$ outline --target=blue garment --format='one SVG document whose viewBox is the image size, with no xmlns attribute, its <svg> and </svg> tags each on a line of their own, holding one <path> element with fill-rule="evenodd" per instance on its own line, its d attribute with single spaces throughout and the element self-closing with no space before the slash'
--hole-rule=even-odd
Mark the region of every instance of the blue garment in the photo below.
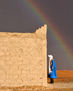
<svg viewBox="0 0 73 91">
<path fill-rule="evenodd" d="M 56 66 L 55 59 L 52 60 L 52 65 L 51 66 L 52 72 L 50 74 L 50 78 L 55 78 L 56 80 L 57 76 L 56 71 Z"/>
</svg>

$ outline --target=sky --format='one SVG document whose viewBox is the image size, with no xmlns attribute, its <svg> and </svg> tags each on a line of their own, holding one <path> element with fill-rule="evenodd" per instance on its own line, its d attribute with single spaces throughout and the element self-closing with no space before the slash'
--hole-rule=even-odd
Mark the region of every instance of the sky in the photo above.
<svg viewBox="0 0 73 91">
<path fill-rule="evenodd" d="M 35 10 L 37 9 L 32 10 L 30 6 L 25 2 L 28 0 L 0 0 L 0 32 L 23 32 L 23 33 L 27 32 L 31 32 L 31 33 L 33 32 L 40 27 L 44 25 L 45 22 L 41 22 L 43 21 L 38 17 L 38 14 L 35 14 Z M 45 16 L 46 18 L 47 16 L 47 21 L 52 23 L 57 29 L 58 30 L 54 30 L 52 31 L 57 31 L 61 37 L 63 37 L 64 42 L 65 40 L 65 46 L 68 46 L 68 49 L 71 51 L 71 56 L 73 53 L 73 0 L 29 0 L 27 1 L 33 2 L 39 7 L 40 11 L 41 14 L 41 10 Z M 56 58 L 56 63 L 58 71 L 59 70 L 73 70 L 73 59 L 70 59 L 69 57 L 70 55 L 67 55 L 67 52 L 69 51 L 64 51 L 64 49 L 62 47 L 63 44 L 60 44 L 54 37 L 50 32 L 50 30 L 48 27 L 47 32 L 47 54 L 51 54 L 55 56 L 53 57 Z M 33 7 L 35 6 L 34 4 Z"/>
</svg>

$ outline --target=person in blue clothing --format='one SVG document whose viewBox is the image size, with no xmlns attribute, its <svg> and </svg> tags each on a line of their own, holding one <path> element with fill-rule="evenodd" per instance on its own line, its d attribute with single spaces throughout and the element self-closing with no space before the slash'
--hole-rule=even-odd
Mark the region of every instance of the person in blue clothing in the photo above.
<svg viewBox="0 0 73 91">
<path fill-rule="evenodd" d="M 48 55 L 49 59 L 49 72 L 48 76 L 50 77 L 50 83 L 54 83 L 54 79 L 57 79 L 56 68 L 55 58 L 54 60 L 52 55 Z"/>
</svg>

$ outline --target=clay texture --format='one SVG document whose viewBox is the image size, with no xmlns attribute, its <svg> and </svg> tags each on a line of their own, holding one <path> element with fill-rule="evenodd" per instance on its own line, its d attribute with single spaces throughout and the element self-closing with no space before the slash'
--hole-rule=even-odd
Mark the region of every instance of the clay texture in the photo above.
<svg viewBox="0 0 73 91">
<path fill-rule="evenodd" d="M 46 38 L 47 34 L 47 25 L 45 25 L 35 31 L 34 33 L 16 33 L 4 32 L 0 32 L 0 86 L 12 86 L 12 87 L 16 86 L 33 85 L 41 85 L 46 86 L 47 84 L 47 36 Z"/>
</svg>

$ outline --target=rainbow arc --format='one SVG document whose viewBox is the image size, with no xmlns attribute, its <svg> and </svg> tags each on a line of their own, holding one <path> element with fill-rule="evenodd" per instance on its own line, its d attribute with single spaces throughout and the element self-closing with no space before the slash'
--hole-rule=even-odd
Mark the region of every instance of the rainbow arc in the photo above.
<svg viewBox="0 0 73 91">
<path fill-rule="evenodd" d="M 51 34 L 60 45 L 63 50 L 69 59 L 70 60 L 72 60 L 73 62 L 73 57 L 72 52 L 71 52 L 69 47 L 67 43 L 65 42 L 64 37 L 65 36 L 63 36 L 58 32 L 58 28 L 54 25 L 50 19 L 48 19 L 48 18 L 40 8 L 34 1 L 35 0 L 26 0 L 24 1 L 26 4 L 28 8 L 29 6 L 29 8 L 35 15 L 38 19 L 41 19 L 39 20 L 43 22 L 41 23 L 46 23 L 50 32 L 51 32 Z"/>
</svg>

